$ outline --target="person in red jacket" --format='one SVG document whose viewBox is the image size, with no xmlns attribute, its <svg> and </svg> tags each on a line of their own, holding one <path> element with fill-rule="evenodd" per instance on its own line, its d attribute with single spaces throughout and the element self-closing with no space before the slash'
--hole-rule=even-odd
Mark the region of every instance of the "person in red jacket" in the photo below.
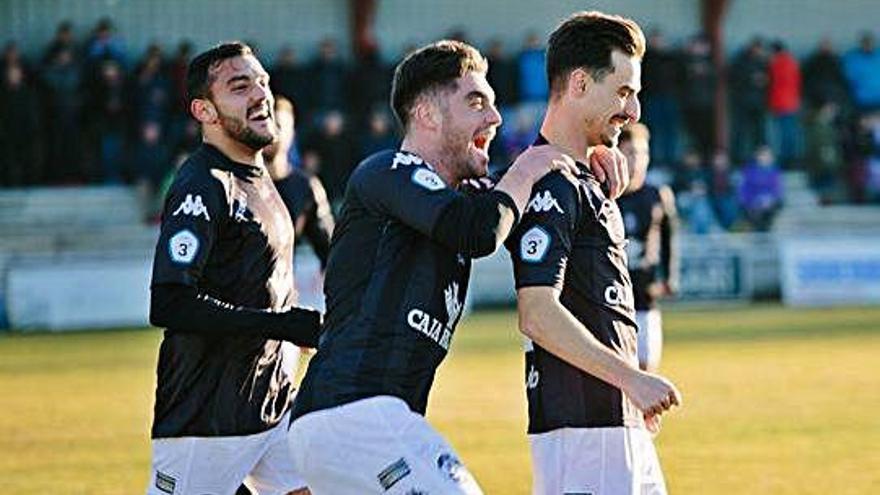
<svg viewBox="0 0 880 495">
<path fill-rule="evenodd" d="M 777 152 L 780 161 L 785 168 L 790 168 L 799 156 L 799 130 L 798 113 L 800 109 L 802 84 L 799 63 L 780 41 L 775 41 L 772 46 L 773 52 L 769 65 L 768 106 L 773 118 L 773 129 Z"/>
</svg>

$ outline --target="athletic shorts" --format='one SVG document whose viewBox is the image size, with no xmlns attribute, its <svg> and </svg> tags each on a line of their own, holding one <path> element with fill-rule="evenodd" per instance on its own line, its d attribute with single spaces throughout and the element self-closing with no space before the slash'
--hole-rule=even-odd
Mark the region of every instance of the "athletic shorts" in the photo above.
<svg viewBox="0 0 880 495">
<path fill-rule="evenodd" d="M 154 439 L 152 443 L 153 455 L 152 466 L 147 495 L 233 495 L 242 483 L 261 495 L 282 495 L 306 486 L 294 470 L 287 437 L 289 433 L 289 412 L 275 427 L 259 434 L 227 437 L 190 437 Z"/>
<path fill-rule="evenodd" d="M 394 495 L 438 495 L 443 494 L 482 495 L 481 490 L 472 476 L 446 441 L 430 427 L 424 417 L 411 411 L 405 402 L 398 398 L 387 396 L 378 396 L 307 414 L 293 421 L 291 442 L 295 469 L 306 481 L 313 495 L 364 495 L 371 494 Z"/>
<path fill-rule="evenodd" d="M 540 434 L 529 435 L 533 466 L 533 495 L 666 495 L 666 488 L 658 457 L 649 432 L 640 428 L 610 427 L 606 428 L 563 428 Z"/>
<path fill-rule="evenodd" d="M 662 352 L 663 339 L 662 322 L 661 314 L 659 309 L 655 308 L 647 311 L 637 311 L 636 313 L 638 348 L 637 352 L 640 366 L 648 370 L 655 370 L 659 368 Z"/>
</svg>

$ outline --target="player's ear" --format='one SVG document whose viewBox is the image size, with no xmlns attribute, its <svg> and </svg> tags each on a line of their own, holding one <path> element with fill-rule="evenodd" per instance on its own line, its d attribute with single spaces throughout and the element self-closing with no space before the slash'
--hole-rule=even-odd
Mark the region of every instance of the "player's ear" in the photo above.
<svg viewBox="0 0 880 495">
<path fill-rule="evenodd" d="M 576 68 L 569 74 L 567 90 L 572 97 L 582 97 L 586 92 L 588 87 L 593 81 L 589 73 L 582 68 Z"/>
<path fill-rule="evenodd" d="M 195 119 L 204 124 L 212 124 L 217 121 L 218 115 L 216 108 L 212 102 L 207 99 L 196 98 L 192 100 L 190 107 L 190 111 Z"/>
<path fill-rule="evenodd" d="M 434 98 L 422 97 L 416 101 L 412 111 L 414 119 L 420 125 L 429 129 L 435 130 L 440 128 L 441 124 L 441 112 L 439 106 Z"/>
</svg>

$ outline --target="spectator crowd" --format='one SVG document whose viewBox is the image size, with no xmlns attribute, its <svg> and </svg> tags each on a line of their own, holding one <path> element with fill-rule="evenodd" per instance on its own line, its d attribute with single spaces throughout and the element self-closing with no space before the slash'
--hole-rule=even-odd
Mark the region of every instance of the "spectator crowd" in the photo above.
<svg viewBox="0 0 880 495">
<path fill-rule="evenodd" d="M 719 71 L 712 58 L 712 45 L 698 34 L 677 47 L 656 30 L 650 36 L 643 67 L 642 120 L 650 127 L 653 176 L 674 186 L 684 218 L 695 233 L 739 229 L 767 230 L 784 201 L 783 171 L 803 171 L 821 203 L 880 202 L 880 55 L 872 33 L 861 33 L 856 46 L 840 55 L 826 38 L 803 61 L 794 56 L 781 41 L 755 38 Z M 158 194 L 181 158 L 199 142 L 198 130 L 185 108 L 185 74 L 194 47 L 184 40 L 170 53 L 156 43 L 135 60 L 109 19 L 102 19 L 83 40 L 77 38 L 73 24 L 62 22 L 39 58 L 27 59 L 12 40 L 2 49 L 0 93 L 0 187 L 101 183 L 136 184 L 148 194 Z M 335 39 L 322 40 L 313 58 L 288 45 L 273 54 L 258 54 L 270 72 L 273 91 L 291 99 L 296 106 L 297 136 L 292 162 L 322 179 L 332 202 L 340 199 L 350 171 L 359 160 L 377 150 L 397 145 L 397 137 L 387 104 L 393 66 L 376 49 L 344 58 Z M 490 40 L 484 50 L 490 62 L 489 77 L 505 122 L 490 151 L 494 168 L 504 167 L 534 139 L 548 93 L 541 36 L 529 31 L 517 53 L 507 49 L 501 40 Z M 729 147 L 716 143 L 716 86 L 726 82 L 730 133 Z"/>
</svg>

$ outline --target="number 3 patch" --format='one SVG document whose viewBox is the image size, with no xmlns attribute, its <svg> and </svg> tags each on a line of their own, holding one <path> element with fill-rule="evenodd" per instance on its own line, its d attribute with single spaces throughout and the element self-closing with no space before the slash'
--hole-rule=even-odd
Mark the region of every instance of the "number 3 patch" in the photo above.
<svg viewBox="0 0 880 495">
<path fill-rule="evenodd" d="M 172 236 L 169 240 L 169 252 L 172 260 L 177 263 L 183 263 L 188 264 L 193 261 L 197 253 L 199 246 L 198 238 L 194 234 L 188 230 L 181 230 Z"/>
<path fill-rule="evenodd" d="M 523 261 L 535 263 L 542 262 L 550 245 L 550 237 L 544 230 L 536 225 L 526 232 L 521 239 L 520 256 Z"/>
</svg>

